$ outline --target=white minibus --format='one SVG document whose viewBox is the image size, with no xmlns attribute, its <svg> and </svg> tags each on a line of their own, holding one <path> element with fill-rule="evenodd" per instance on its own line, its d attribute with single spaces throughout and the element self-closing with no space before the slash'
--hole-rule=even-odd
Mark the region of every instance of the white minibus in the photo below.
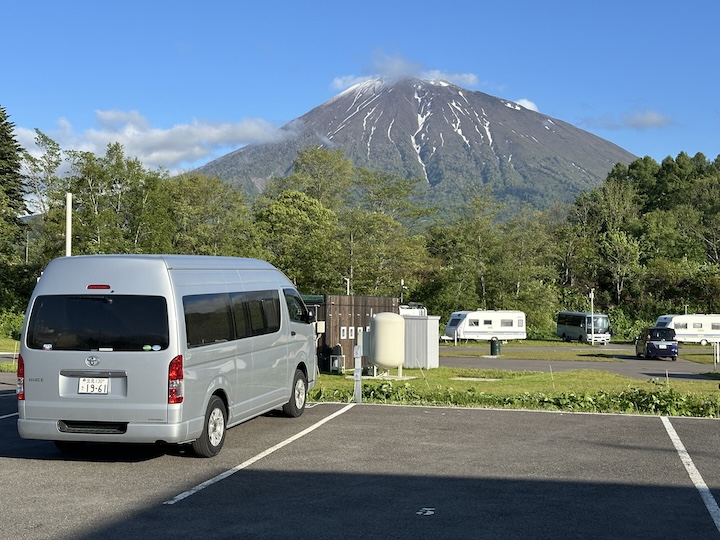
<svg viewBox="0 0 720 540">
<path fill-rule="evenodd" d="M 589 343 L 600 343 L 604 345 L 608 344 L 611 338 L 609 317 L 603 313 L 575 312 L 564 311 L 557 314 L 557 326 L 556 335 L 566 341 L 575 341 Z"/>
<path fill-rule="evenodd" d="M 18 430 L 22 438 L 52 440 L 63 451 L 85 442 L 190 443 L 197 456 L 212 457 L 222 449 L 227 428 L 279 407 L 289 416 L 299 416 L 304 410 L 308 390 L 315 385 L 317 370 L 313 318 L 290 280 L 268 262 L 240 258 L 169 255 L 90 255 L 55 259 L 46 267 L 31 296 L 25 318 L 18 361 L 17 392 L 19 409 Z"/>
</svg>

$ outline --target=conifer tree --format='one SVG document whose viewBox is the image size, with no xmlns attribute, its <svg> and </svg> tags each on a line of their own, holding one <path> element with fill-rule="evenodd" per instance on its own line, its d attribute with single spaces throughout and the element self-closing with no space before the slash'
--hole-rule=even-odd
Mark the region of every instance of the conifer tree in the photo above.
<svg viewBox="0 0 720 540">
<path fill-rule="evenodd" d="M 19 240 L 22 228 L 20 218 L 26 211 L 23 195 L 23 180 L 21 171 L 22 149 L 16 140 L 14 132 L 14 124 L 10 121 L 5 109 L 0 106 L 0 233 L 0 251 L 7 256 Z"/>
</svg>

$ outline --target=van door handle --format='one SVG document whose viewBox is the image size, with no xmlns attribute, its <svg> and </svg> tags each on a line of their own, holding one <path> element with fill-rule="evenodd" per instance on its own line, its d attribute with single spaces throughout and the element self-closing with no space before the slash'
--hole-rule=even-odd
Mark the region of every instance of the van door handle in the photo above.
<svg viewBox="0 0 720 540">
<path fill-rule="evenodd" d="M 296 332 L 295 331 L 291 331 L 291 336 L 295 336 L 296 334 Z"/>
</svg>

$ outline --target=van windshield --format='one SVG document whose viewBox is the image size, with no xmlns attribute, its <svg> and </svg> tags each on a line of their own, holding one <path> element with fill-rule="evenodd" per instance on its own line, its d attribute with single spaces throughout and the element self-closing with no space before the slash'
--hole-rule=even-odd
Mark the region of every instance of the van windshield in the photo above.
<svg viewBox="0 0 720 540">
<path fill-rule="evenodd" d="M 661 328 L 650 328 L 649 333 L 650 340 L 657 341 L 670 341 L 675 340 L 675 331 L 671 328 L 659 327 Z"/>
<path fill-rule="evenodd" d="M 594 333 L 607 333 L 609 330 L 609 318 L 605 315 L 594 315 L 593 319 L 594 321 Z M 591 317 L 588 317 L 588 329 L 590 332 L 591 328 L 589 322 Z"/>
<path fill-rule="evenodd" d="M 169 334 L 166 298 L 158 296 L 116 295 L 49 295 L 37 297 L 34 303 L 27 331 L 26 342 L 28 347 L 33 349 L 90 351 L 99 350 L 126 351 L 154 351 L 166 349 L 169 343 Z"/>
</svg>

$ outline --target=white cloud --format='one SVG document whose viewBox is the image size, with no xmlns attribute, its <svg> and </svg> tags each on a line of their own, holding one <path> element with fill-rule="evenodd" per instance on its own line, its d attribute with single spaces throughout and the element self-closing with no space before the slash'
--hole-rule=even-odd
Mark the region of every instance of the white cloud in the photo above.
<svg viewBox="0 0 720 540">
<path fill-rule="evenodd" d="M 371 76 L 362 76 L 347 75 L 334 78 L 331 84 L 332 88 L 340 91 L 345 90 L 353 86 L 374 78 L 376 77 Z"/>
<path fill-rule="evenodd" d="M 477 75 L 470 73 L 451 73 L 438 70 L 432 70 L 428 71 L 424 71 L 420 74 L 420 78 L 434 80 L 444 80 L 465 87 L 474 87 L 478 85 L 478 79 Z"/>
<path fill-rule="evenodd" d="M 264 119 L 250 118 L 234 123 L 209 122 L 194 120 L 189 123 L 176 125 L 166 129 L 152 127 L 149 121 L 137 111 L 126 111 L 108 110 L 96 112 L 97 127 L 77 134 L 67 119 L 61 118 L 57 124 L 57 129 L 44 133 L 57 142 L 63 150 L 74 150 L 89 151 L 97 155 L 104 155 L 107 145 L 116 142 L 122 144 L 126 156 L 137 158 L 148 168 L 164 167 L 172 172 L 189 169 L 248 144 L 272 141 L 286 134 Z M 18 143 L 31 152 L 34 147 L 35 131 L 17 127 L 16 132 Z"/>
<path fill-rule="evenodd" d="M 619 130 L 626 129 L 631 129 L 640 131 L 647 129 L 662 128 L 673 124 L 673 119 L 655 111 L 647 110 L 642 110 L 626 114 L 619 118 L 612 115 L 607 115 L 596 117 L 588 117 L 581 119 L 578 125 L 589 129 Z"/>
<path fill-rule="evenodd" d="M 372 79 L 381 78 L 395 79 L 405 77 L 414 77 L 431 80 L 444 80 L 465 87 L 475 87 L 479 84 L 477 75 L 472 73 L 455 73 L 432 69 L 425 69 L 421 64 L 410 61 L 400 56 L 392 56 L 385 53 L 381 50 L 376 50 L 373 55 L 372 65 L 366 75 L 345 75 L 334 78 L 331 85 L 334 89 L 342 91 L 352 86 Z"/>
<path fill-rule="evenodd" d="M 621 122 L 623 126 L 638 130 L 642 130 L 652 128 L 660 128 L 672 123 L 671 119 L 655 111 L 647 110 L 639 111 L 622 117 Z"/>
<path fill-rule="evenodd" d="M 523 98 L 516 101 L 517 104 L 529 110 L 533 111 L 538 112 L 538 108 L 536 104 L 528 99 Z"/>
</svg>

